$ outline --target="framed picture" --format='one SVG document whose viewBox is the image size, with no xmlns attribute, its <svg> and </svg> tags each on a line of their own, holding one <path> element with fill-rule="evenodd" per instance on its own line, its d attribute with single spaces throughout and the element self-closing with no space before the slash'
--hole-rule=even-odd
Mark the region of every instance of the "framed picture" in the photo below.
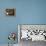
<svg viewBox="0 0 46 46">
<path fill-rule="evenodd" d="M 35 24 L 21 24 L 19 25 L 18 26 L 18 33 L 19 35 L 18 36 L 20 40 L 19 41 L 23 40 L 27 40 L 36 41 L 46 41 L 46 25 L 42 24 L 41 25 L 37 24 L 33 25 Z"/>
</svg>

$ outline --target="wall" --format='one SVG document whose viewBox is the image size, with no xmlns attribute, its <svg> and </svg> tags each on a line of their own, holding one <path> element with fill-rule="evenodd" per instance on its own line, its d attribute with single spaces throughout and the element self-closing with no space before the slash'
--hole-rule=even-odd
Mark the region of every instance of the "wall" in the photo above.
<svg viewBox="0 0 46 46">
<path fill-rule="evenodd" d="M 46 0 L 0 0 L 0 44 L 8 43 L 8 41 L 7 37 L 10 31 L 11 32 L 12 30 L 12 32 L 16 32 L 17 34 L 17 24 L 46 24 Z M 10 7 L 12 8 L 16 8 L 16 17 L 14 16 L 9 17 L 8 15 L 8 17 L 3 13 L 4 11 L 2 10 Z M 17 40 L 16 41 L 17 43 Z"/>
</svg>

